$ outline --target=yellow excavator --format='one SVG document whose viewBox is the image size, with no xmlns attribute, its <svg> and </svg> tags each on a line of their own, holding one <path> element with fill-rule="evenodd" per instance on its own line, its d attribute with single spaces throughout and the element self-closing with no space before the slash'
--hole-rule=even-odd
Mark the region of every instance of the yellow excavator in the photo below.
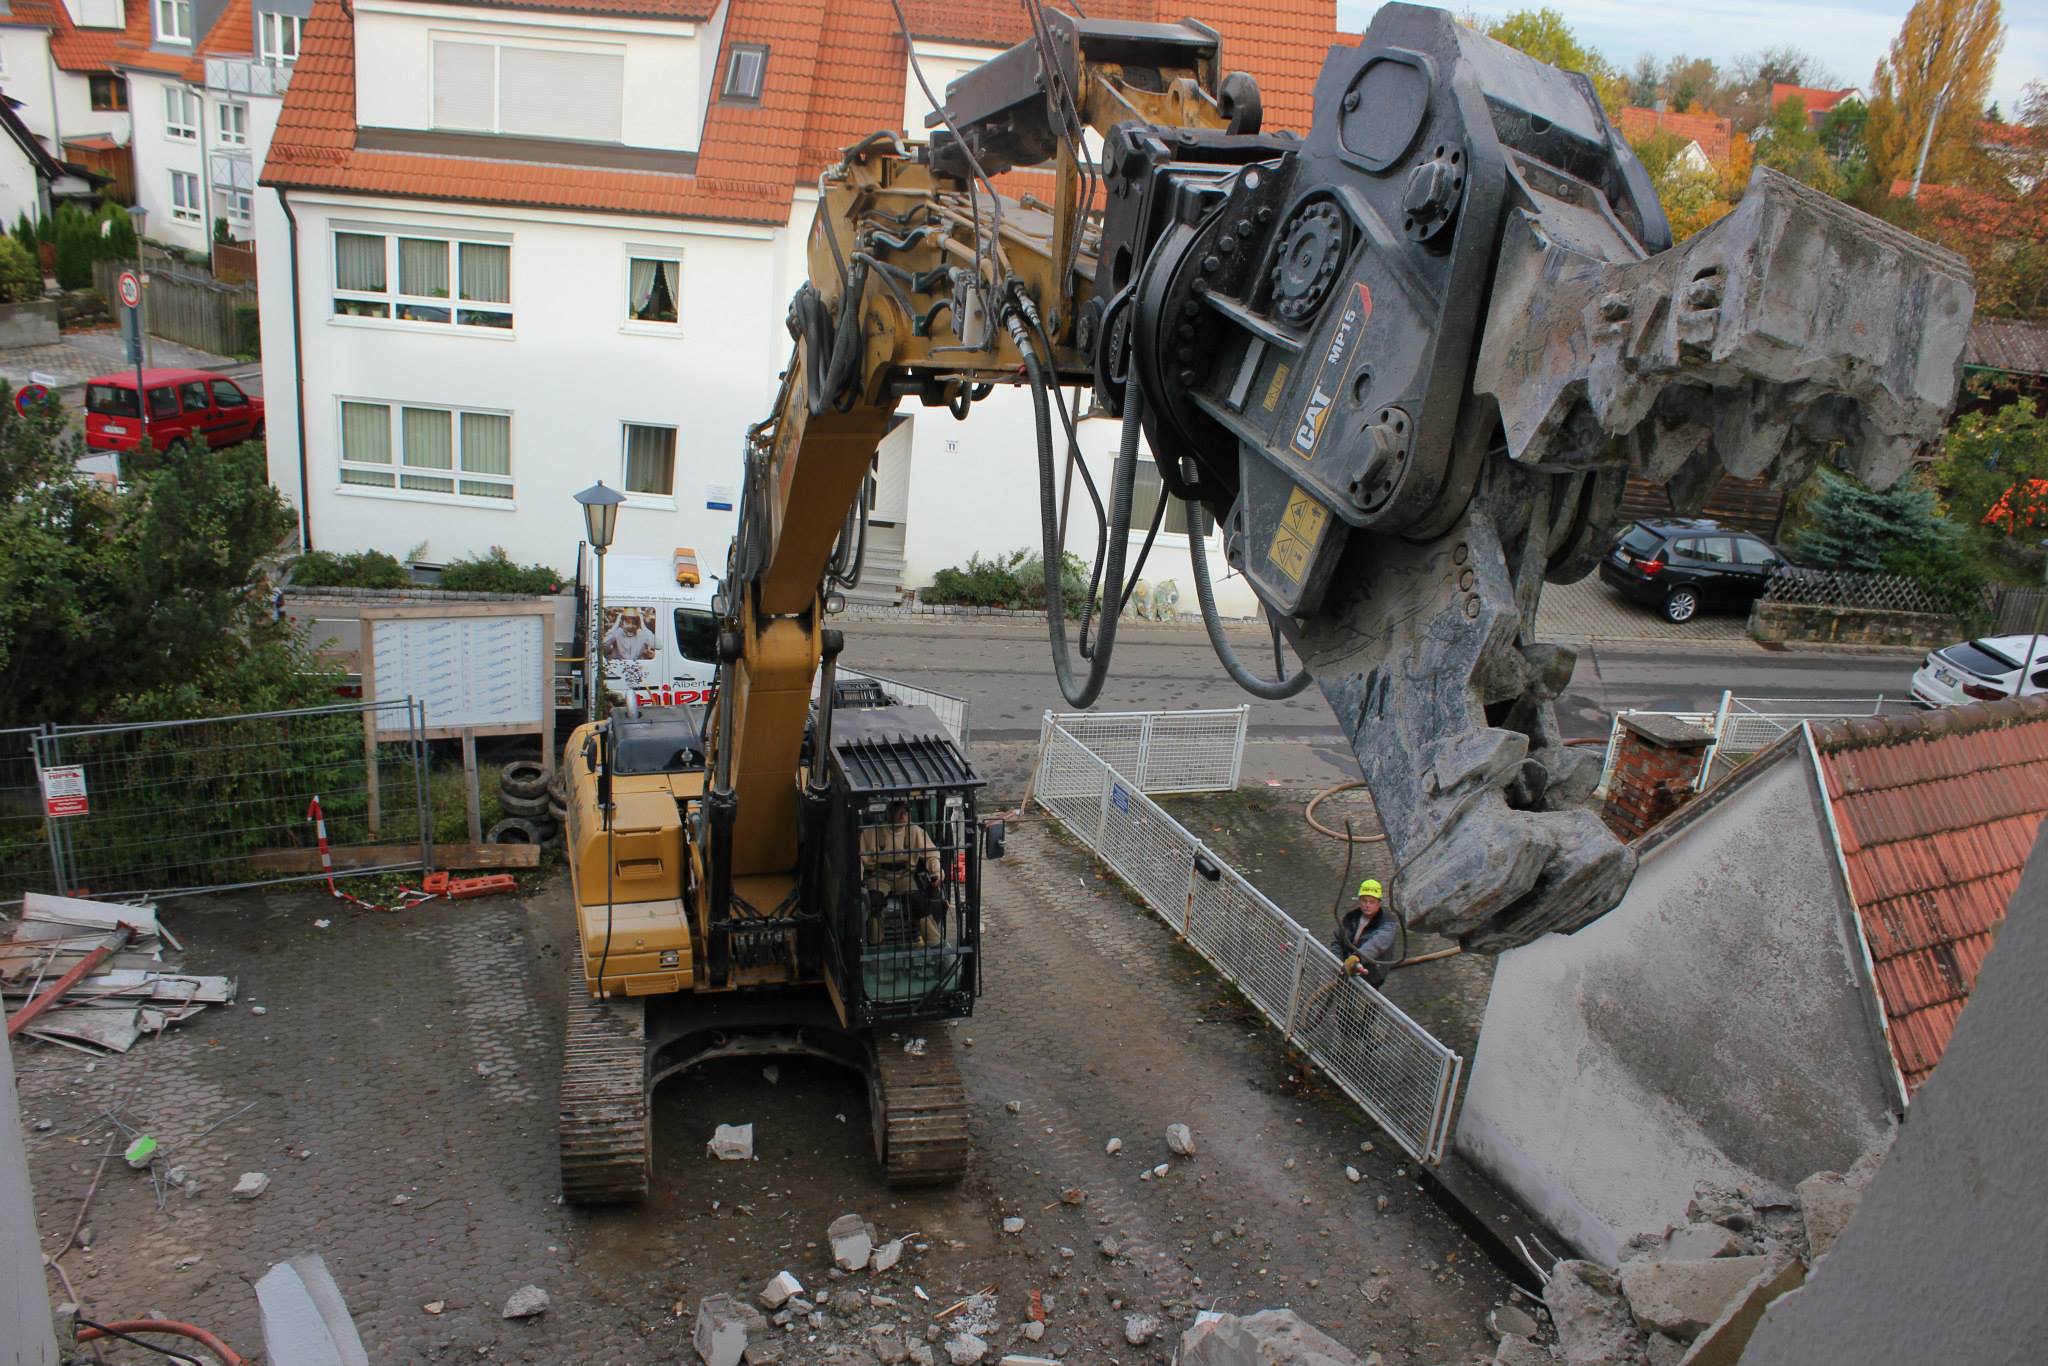
<svg viewBox="0 0 2048 1366">
<path fill-rule="evenodd" d="M 1030 2 L 1031 38 L 951 83 L 921 147 L 876 132 L 824 173 L 807 247 L 809 278 L 788 309 L 794 348 L 771 414 L 748 433 L 739 528 L 717 599 L 719 682 L 710 708 L 628 707 L 569 738 L 569 846 L 579 939 L 561 1092 L 562 1178 L 571 1201 L 636 1200 L 648 1186 L 648 1093 L 665 1075 L 721 1055 L 805 1051 L 865 1072 L 884 1177 L 896 1185 L 957 1181 L 967 1158 L 966 1094 L 940 1022 L 969 1014 L 981 986 L 980 865 L 1002 839 L 975 811 L 979 778 L 937 719 L 839 681 L 829 609 L 862 562 L 864 487 L 877 446 L 907 399 L 964 418 L 999 385 L 1030 392 L 1054 672 L 1071 706 L 1095 700 L 1151 536 L 1127 565 L 1140 448 L 1258 596 L 1272 633 L 1274 677 L 1238 658 L 1216 615 L 1205 536 L 1187 538 L 1198 602 L 1224 671 L 1262 698 L 1320 686 L 1351 742 L 1397 863 L 1390 894 L 1411 925 L 1489 952 L 1583 925 L 1619 900 L 1635 862 L 1589 810 L 1598 762 L 1563 743 L 1553 708 L 1574 658 L 1532 633 L 1542 584 L 1582 578 L 1607 553 L 1631 474 L 1665 485 L 1678 512 L 1696 510 L 1724 474 L 1799 479 L 1823 458 L 1881 485 L 1938 436 L 1953 402 L 1974 287 L 1959 259 L 1765 169 L 1731 215 L 1676 246 L 1647 174 L 1606 118 L 1590 83 L 1490 41 L 1439 10 L 1387 4 L 1357 45 L 1331 48 L 1306 136 L 1264 130 L 1257 83 L 1224 67 L 1219 36 L 1204 25 L 1081 20 Z M 1062 484 L 1078 482 L 1096 515 L 1094 574 L 1071 661 L 1060 581 Z M 1123 424 L 1106 487 L 1078 459 L 1070 387 Z M 999 193 L 997 177 L 1035 167 L 1042 192 Z"/>
</svg>

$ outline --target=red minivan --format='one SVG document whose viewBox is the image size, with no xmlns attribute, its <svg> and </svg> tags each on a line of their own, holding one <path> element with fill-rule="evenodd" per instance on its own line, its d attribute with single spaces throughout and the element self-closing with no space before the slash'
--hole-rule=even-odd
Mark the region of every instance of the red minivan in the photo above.
<svg viewBox="0 0 2048 1366">
<path fill-rule="evenodd" d="M 148 423 L 141 421 L 135 373 L 109 374 L 86 381 L 86 445 L 91 450 L 122 452 L 137 449 L 146 434 L 153 448 L 161 451 L 180 441 L 202 441 L 212 449 L 260 437 L 264 426 L 264 400 L 246 393 L 233 380 L 206 371 L 177 369 L 148 369 L 141 376 L 149 398 Z"/>
</svg>

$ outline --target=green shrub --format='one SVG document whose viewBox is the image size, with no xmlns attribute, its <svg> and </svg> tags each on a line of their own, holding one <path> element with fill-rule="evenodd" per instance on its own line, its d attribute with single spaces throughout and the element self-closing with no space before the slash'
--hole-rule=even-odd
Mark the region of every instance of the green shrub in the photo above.
<svg viewBox="0 0 2048 1366">
<path fill-rule="evenodd" d="M 36 254 L 39 239 L 36 227 L 24 211 L 18 217 L 11 236 L 27 250 L 33 258 Z"/>
<path fill-rule="evenodd" d="M 291 565 L 291 582 L 298 587 L 338 587 L 383 589 L 408 587 L 413 583 L 411 574 L 397 559 L 383 552 L 364 551 L 341 554 L 323 551 L 312 551 L 297 558 Z"/>
<path fill-rule="evenodd" d="M 1021 549 L 987 559 L 972 554 L 966 568 L 951 567 L 935 572 L 932 585 L 918 594 L 921 601 L 939 605 L 958 605 L 1043 611 L 1046 606 L 1043 558 L 1030 549 Z M 1070 552 L 1062 556 L 1061 593 L 1066 616 L 1079 617 L 1088 592 L 1086 561 Z"/>
<path fill-rule="evenodd" d="M 521 566 L 512 563 L 503 548 L 494 546 L 486 555 L 458 560 L 447 565 L 442 573 L 439 586 L 450 591 L 487 592 L 527 595 L 551 595 L 560 590 L 562 575 L 552 567 L 536 564 Z"/>
<path fill-rule="evenodd" d="M 20 303 L 41 299 L 45 282 L 40 268 L 30 252 L 11 236 L 0 237 L 0 303 Z"/>
<path fill-rule="evenodd" d="M 98 234 L 95 259 L 135 260 L 138 256 L 139 247 L 131 215 L 123 206 L 110 202 L 103 204 L 96 218 L 95 230 Z"/>
<path fill-rule="evenodd" d="M 55 234 L 56 248 L 56 277 L 60 287 L 66 290 L 88 288 L 94 283 L 92 264 L 98 257 L 98 231 L 95 221 L 70 205 L 63 205 L 58 208 Z"/>
<path fill-rule="evenodd" d="M 259 309 L 256 305 L 236 305 L 234 312 L 237 337 L 237 355 L 257 359 L 261 357 Z"/>
<path fill-rule="evenodd" d="M 1965 545 L 1961 527 L 1943 517 L 1935 490 L 1920 479 L 1904 479 L 1885 491 L 1872 491 L 1844 474 L 1822 468 L 1819 493 L 1805 509 L 1809 525 L 1792 540 L 1793 548 L 1812 567 L 1853 572 L 1894 574 L 1912 578 L 1948 599 L 1956 613 L 1967 616 L 1981 609 L 1981 592 L 1988 576 Z"/>
</svg>

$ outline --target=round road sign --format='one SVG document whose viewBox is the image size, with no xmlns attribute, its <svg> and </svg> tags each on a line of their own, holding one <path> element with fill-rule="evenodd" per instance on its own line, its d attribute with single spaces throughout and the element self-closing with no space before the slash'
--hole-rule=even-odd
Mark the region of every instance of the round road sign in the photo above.
<svg viewBox="0 0 2048 1366">
<path fill-rule="evenodd" d="M 141 283 L 133 271 L 123 271 L 118 279 L 117 290 L 119 299 L 123 305 L 133 308 L 139 305 Z"/>
<path fill-rule="evenodd" d="M 50 391 L 45 385 L 31 383 L 23 386 L 14 393 L 14 404 L 18 412 L 25 416 L 31 408 L 50 400 Z"/>
</svg>

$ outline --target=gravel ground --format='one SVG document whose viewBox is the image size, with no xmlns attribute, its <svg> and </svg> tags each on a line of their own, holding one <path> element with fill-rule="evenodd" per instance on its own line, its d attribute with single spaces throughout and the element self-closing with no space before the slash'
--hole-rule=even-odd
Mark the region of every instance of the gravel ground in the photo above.
<svg viewBox="0 0 2048 1366">
<path fill-rule="evenodd" d="M 42 1044 L 16 1050 L 44 1246 L 61 1245 L 106 1146 L 108 1109 L 154 1134 L 204 1188 L 158 1207 L 149 1178 L 111 1162 L 86 1219 L 93 1242 L 63 1262 L 90 1310 L 111 1318 L 155 1310 L 210 1326 L 248 1355 L 261 1345 L 252 1283 L 272 1262 L 303 1251 L 326 1256 L 375 1361 L 643 1363 L 683 1361 L 697 1298 L 726 1290 L 750 1295 L 780 1268 L 831 1294 L 824 1332 L 791 1334 L 786 1362 L 870 1361 L 866 1330 L 894 1324 L 919 1343 L 939 1310 L 987 1286 L 989 1295 L 947 1321 L 980 1319 L 994 1352 L 1018 1349 L 1033 1290 L 1046 1308 L 1045 1350 L 1078 1362 L 1168 1362 L 1173 1331 L 1135 1349 L 1123 1337 L 1128 1312 L 1184 1321 L 1198 1308 L 1294 1307 L 1351 1347 L 1395 1363 L 1470 1363 L 1490 1350 L 1483 1319 L 1507 1284 L 1406 1173 L 1406 1159 L 1331 1089 L 1307 1078 L 1235 994 L 1040 820 L 1026 821 L 988 878 L 986 992 L 975 1019 L 956 1026 L 975 1109 L 971 1174 L 959 1190 L 892 1194 L 875 1180 L 860 1080 L 812 1062 L 727 1062 L 668 1083 L 657 1098 L 655 1192 L 640 1210 L 589 1214 L 556 1203 L 554 1098 L 567 914 L 562 878 L 533 896 L 430 906 L 390 917 L 357 912 L 304 888 L 177 901 L 163 915 L 188 946 L 187 968 L 238 976 L 242 996 L 123 1057 L 98 1061 Z M 831 1276 L 824 1226 L 849 1211 L 912 1243 L 895 1272 Z M 757 1161 L 713 1163 L 702 1146 L 717 1122 L 754 1123 Z M 528 1282 L 553 1296 L 545 1317 L 508 1323 L 499 1306 Z M 1198 1155 L 1172 1157 L 1163 1134 L 1176 1121 L 1194 1127 Z M 272 1176 L 259 1200 L 233 1201 L 227 1193 L 246 1170 Z M 1263 829 L 1257 802 L 1221 823 Z"/>
</svg>

